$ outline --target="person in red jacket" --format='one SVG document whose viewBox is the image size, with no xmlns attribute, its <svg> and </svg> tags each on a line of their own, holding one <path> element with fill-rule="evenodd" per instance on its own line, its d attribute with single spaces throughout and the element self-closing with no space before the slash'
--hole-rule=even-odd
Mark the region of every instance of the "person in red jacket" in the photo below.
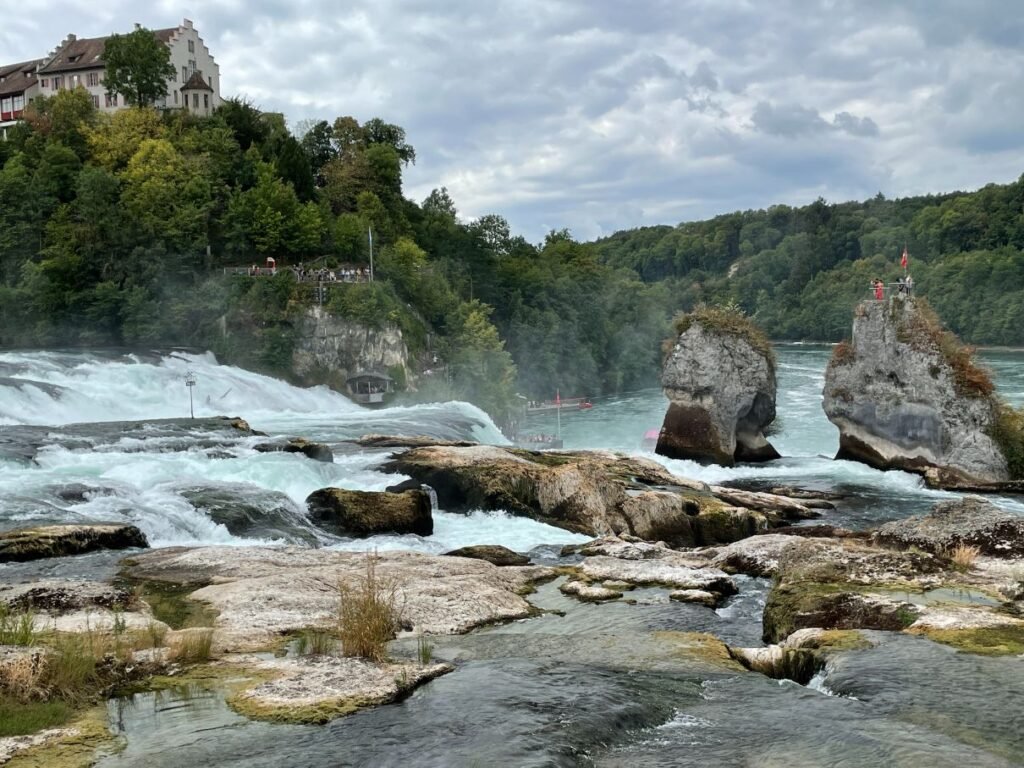
<svg viewBox="0 0 1024 768">
<path fill-rule="evenodd" d="M 884 299 L 884 285 L 881 280 L 876 278 L 874 282 L 874 291 L 876 300 L 881 301 Z"/>
</svg>

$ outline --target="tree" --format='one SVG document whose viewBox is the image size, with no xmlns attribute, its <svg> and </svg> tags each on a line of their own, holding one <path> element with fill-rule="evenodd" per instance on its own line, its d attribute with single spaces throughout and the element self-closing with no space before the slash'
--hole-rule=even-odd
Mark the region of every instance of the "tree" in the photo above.
<svg viewBox="0 0 1024 768">
<path fill-rule="evenodd" d="M 103 57 L 106 66 L 105 83 L 108 93 L 121 95 L 127 103 L 137 107 L 149 106 L 167 94 L 167 81 L 174 78 L 176 70 L 170 59 L 170 49 L 156 37 L 152 31 L 143 27 L 139 27 L 127 35 L 113 34 L 105 42 Z"/>
</svg>

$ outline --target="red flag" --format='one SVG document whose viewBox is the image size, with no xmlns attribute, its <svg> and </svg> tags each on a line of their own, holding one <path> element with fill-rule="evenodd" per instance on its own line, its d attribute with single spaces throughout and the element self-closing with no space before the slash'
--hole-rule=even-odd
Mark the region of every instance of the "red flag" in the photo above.
<svg viewBox="0 0 1024 768">
<path fill-rule="evenodd" d="M 902 253 L 901 260 L 901 267 L 906 270 L 908 266 L 908 251 L 906 246 L 905 246 Z"/>
<path fill-rule="evenodd" d="M 556 406 L 560 406 L 560 393 L 558 389 L 556 389 L 556 401 L 555 399 Z"/>
</svg>

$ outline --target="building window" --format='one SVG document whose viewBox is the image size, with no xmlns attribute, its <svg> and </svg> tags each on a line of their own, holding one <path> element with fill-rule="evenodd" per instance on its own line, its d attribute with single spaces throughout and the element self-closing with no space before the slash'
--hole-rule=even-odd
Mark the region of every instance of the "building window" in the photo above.
<svg viewBox="0 0 1024 768">
<path fill-rule="evenodd" d="M 195 49 L 194 45 L 194 41 L 189 39 L 188 44 L 188 51 L 193 54 Z"/>
<path fill-rule="evenodd" d="M 53 90 L 60 90 L 63 86 L 63 82 L 62 78 L 58 76 L 52 79 L 52 86 Z"/>
<path fill-rule="evenodd" d="M 99 73 L 95 72 L 92 72 L 87 74 L 87 85 L 91 87 L 95 87 L 99 85 Z"/>
<path fill-rule="evenodd" d="M 107 93 L 105 96 L 105 106 L 109 108 L 113 107 L 115 109 L 118 105 L 118 98 L 116 94 Z"/>
<path fill-rule="evenodd" d="M 72 89 L 77 88 L 80 83 L 80 79 L 77 74 L 71 76 L 70 82 L 70 86 Z"/>
<path fill-rule="evenodd" d="M 189 72 L 193 74 L 196 70 L 196 61 L 194 60 L 189 60 L 188 64 L 189 66 Z"/>
<path fill-rule="evenodd" d="M 179 102 L 179 96 L 177 91 L 174 91 L 174 102 L 176 106 Z"/>
<path fill-rule="evenodd" d="M 204 108 L 208 110 L 210 105 L 209 102 L 209 96 L 208 94 L 204 94 Z"/>
<path fill-rule="evenodd" d="M 92 100 L 94 108 L 98 109 L 100 105 L 99 102 L 99 96 L 97 95 L 92 95 Z"/>
<path fill-rule="evenodd" d="M 46 89 L 44 88 L 48 88 L 48 78 L 42 78 L 40 81 L 40 87 Z"/>
<path fill-rule="evenodd" d="M 182 66 L 182 81 L 183 83 L 187 81 L 188 77 L 187 68 L 184 66 Z"/>
<path fill-rule="evenodd" d="M 23 110 L 25 102 L 24 101 L 24 94 L 13 96 L 13 111 L 17 112 Z"/>
<path fill-rule="evenodd" d="M 198 109 L 199 105 L 199 93 L 192 93 L 192 104 L 193 108 Z"/>
</svg>

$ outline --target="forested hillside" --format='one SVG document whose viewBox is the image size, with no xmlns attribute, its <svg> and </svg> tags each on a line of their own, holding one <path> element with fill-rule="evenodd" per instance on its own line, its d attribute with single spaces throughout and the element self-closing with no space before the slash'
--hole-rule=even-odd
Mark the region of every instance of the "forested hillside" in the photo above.
<svg viewBox="0 0 1024 768">
<path fill-rule="evenodd" d="M 594 243 L 577 243 L 568 231 L 553 231 L 538 245 L 514 234 L 500 214 L 465 221 L 443 187 L 418 204 L 405 198 L 401 176 L 417 155 L 401 127 L 374 118 L 362 124 L 350 116 L 308 123 L 293 134 L 280 114 L 265 113 L 243 100 L 230 100 L 210 118 L 142 107 L 99 115 L 85 92 L 68 90 L 35 102 L 0 153 L 0 345 L 11 347 L 183 344 L 210 348 L 227 361 L 288 377 L 298 315 L 315 299 L 310 283 L 297 283 L 287 265 L 368 265 L 368 230 L 373 229 L 378 281 L 332 287 L 329 310 L 371 325 L 395 321 L 423 363 L 438 355 L 447 376 L 431 378 L 422 397 L 470 399 L 501 419 L 518 398 L 609 394 L 657 384 L 660 348 L 675 313 L 702 304 L 737 303 L 775 339 L 839 340 L 848 332 L 852 308 L 875 276 L 894 281 L 899 273 L 899 255 L 906 243 L 916 283 L 951 327 L 972 343 L 1024 344 L 1024 189 L 1021 182 L 944 196 L 772 208 L 725 215 L 706 221 L 621 232 Z M 277 258 L 278 276 L 224 275 L 223 267 L 262 262 L 268 255 Z"/>
<path fill-rule="evenodd" d="M 965 339 L 974 344 L 1024 344 L 1024 184 L 1023 180 L 1007 185 L 990 185 L 976 192 L 887 200 L 880 195 L 865 202 L 830 204 L 820 200 L 803 207 L 774 206 L 766 210 L 732 213 L 701 222 L 620 232 L 595 244 L 601 260 L 610 265 L 634 270 L 647 282 L 671 281 L 678 285 L 684 304 L 737 302 L 774 339 L 838 340 L 848 333 L 853 303 L 867 295 L 868 282 L 877 277 L 890 283 L 900 276 L 900 255 L 905 245 L 910 253 L 910 269 L 919 291 L 926 294 L 945 322 Z"/>
</svg>

